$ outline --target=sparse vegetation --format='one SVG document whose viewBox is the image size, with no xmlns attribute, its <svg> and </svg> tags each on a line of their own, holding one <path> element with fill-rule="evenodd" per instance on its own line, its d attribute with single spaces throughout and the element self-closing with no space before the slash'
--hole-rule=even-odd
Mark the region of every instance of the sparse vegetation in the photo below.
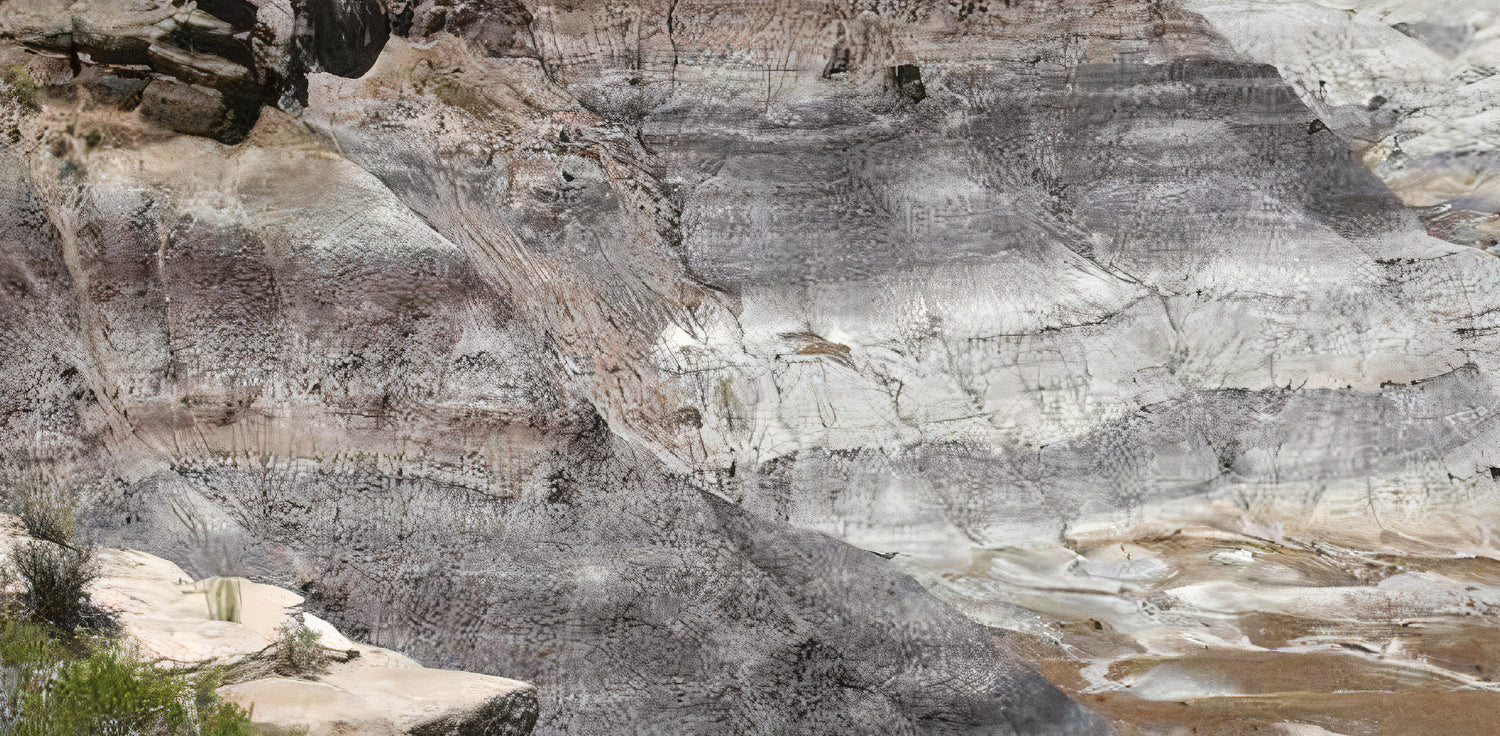
<svg viewBox="0 0 1500 736">
<path fill-rule="evenodd" d="M 222 118 L 215 122 L 209 132 L 209 137 L 227 143 L 236 143 L 243 139 L 245 131 L 241 130 L 234 110 L 226 110 Z"/>
<path fill-rule="evenodd" d="M 295 618 L 289 618 L 279 626 L 277 640 L 257 654 L 237 661 L 227 669 L 224 678 L 229 683 L 245 682 L 272 676 L 312 679 L 327 673 L 332 663 L 350 661 L 360 656 L 360 651 L 331 649 L 322 643 L 320 634 Z"/>
<path fill-rule="evenodd" d="M 299 677 L 325 673 L 331 660 L 329 650 L 322 645 L 320 634 L 299 621 L 291 620 L 282 624 L 278 631 L 279 637 L 275 645 L 274 669 L 280 676 Z"/>
<path fill-rule="evenodd" d="M 165 670 L 142 661 L 119 636 L 110 616 L 90 602 L 87 589 L 99 574 L 93 546 L 78 536 L 74 514 L 65 506 L 28 502 L 22 510 L 23 525 L 34 540 L 16 544 L 0 577 L 0 736 L 249 736 L 258 732 L 242 709 L 216 695 L 223 670 L 209 667 Z"/>
<path fill-rule="evenodd" d="M 26 137 L 22 130 L 23 122 L 40 109 L 39 87 L 25 67 L 18 65 L 13 65 L 0 70 L 0 149 L 22 144 Z"/>
<path fill-rule="evenodd" d="M 11 657 L 5 654 L 5 691 L 0 694 L 0 735 L 15 736 L 247 736 L 256 733 L 242 709 L 217 697 L 218 676 L 214 670 L 166 671 L 142 662 L 115 640 L 90 641 L 82 654 L 47 642 L 46 629 L 16 617 L 5 622 L 6 631 L 15 630 L 21 656 L 31 655 L 30 661 L 11 665 Z"/>
<path fill-rule="evenodd" d="M 90 602 L 88 587 L 97 577 L 97 568 L 92 548 L 64 547 L 49 541 L 32 541 L 18 544 L 12 552 L 12 563 L 23 582 L 22 602 L 33 620 L 50 626 L 63 636 L 72 636 L 81 629 L 106 630 L 110 623 L 109 617 Z"/>
<path fill-rule="evenodd" d="M 106 632 L 114 625 L 109 616 L 91 603 L 88 588 L 98 576 L 94 547 L 79 536 L 76 508 L 56 496 L 34 493 L 21 504 L 20 516 L 24 530 L 34 540 L 17 544 L 11 551 L 9 569 L 17 575 L 23 585 L 18 600 L 32 621 L 51 627 L 60 636 L 71 637 L 85 629 L 97 632 Z"/>
<path fill-rule="evenodd" d="M 0 72 L 0 95 L 14 101 L 22 107 L 33 111 L 40 109 L 39 98 L 39 86 L 24 66 L 18 65 L 11 65 Z"/>
<path fill-rule="evenodd" d="M 21 504 L 20 517 L 25 531 L 31 537 L 69 548 L 77 533 L 77 513 L 71 504 L 37 494 L 27 499 Z"/>
</svg>

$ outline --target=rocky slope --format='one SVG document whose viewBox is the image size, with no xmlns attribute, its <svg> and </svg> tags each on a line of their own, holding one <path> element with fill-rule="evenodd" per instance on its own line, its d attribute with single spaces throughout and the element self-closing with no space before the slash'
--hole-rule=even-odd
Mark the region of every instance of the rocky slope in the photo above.
<svg viewBox="0 0 1500 736">
<path fill-rule="evenodd" d="M 120 540 L 172 557 L 196 575 L 247 575 L 307 590 L 311 607 L 345 630 L 428 663 L 520 677 L 538 685 L 545 733 L 1011 733 L 1103 733 L 1111 728 L 1018 661 L 1030 655 L 1067 687 L 1052 662 L 993 630 L 1047 625 L 1013 604 L 1047 609 L 1002 574 L 959 589 L 946 582 L 998 549 L 1050 549 L 1078 519 L 1186 499 L 1237 499 L 1274 526 L 1316 507 L 1328 487 L 1385 488 L 1421 538 L 1442 509 L 1494 493 L 1495 259 L 1484 250 L 1484 183 L 1459 191 L 1400 177 L 1379 143 L 1437 134 L 1439 117 L 1354 113 L 1371 80 L 1403 80 L 1361 36 L 1376 13 L 1397 36 L 1449 43 L 1431 19 L 1354 10 L 1347 54 L 1311 32 L 1282 47 L 1257 12 L 1286 22 L 1328 9 L 1303 3 L 1007 2 L 786 3 L 677 0 L 565 4 L 481 0 L 69 3 L 13 0 L 0 7 L 7 54 L 44 84 L 40 109 L 21 111 L 0 164 L 5 239 L 0 344 L 3 474 L 14 485 L 66 479 L 102 506 L 97 524 Z M 1411 99 L 1462 88 L 1475 131 L 1488 124 L 1488 16 L 1474 15 L 1451 63 Z M 1459 236 L 1434 225 L 1433 196 L 1465 211 Z M 1378 505 L 1339 504 L 1328 525 L 1370 518 Z M 1424 149 L 1424 161 L 1464 146 L 1462 131 Z M 1435 547 L 1489 550 L 1483 535 Z M 1084 607 L 1045 615 L 1107 620 Z"/>
</svg>

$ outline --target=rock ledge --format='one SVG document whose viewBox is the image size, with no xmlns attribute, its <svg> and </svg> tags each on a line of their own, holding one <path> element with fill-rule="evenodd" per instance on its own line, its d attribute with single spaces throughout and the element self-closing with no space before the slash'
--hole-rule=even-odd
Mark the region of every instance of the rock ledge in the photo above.
<svg viewBox="0 0 1500 736">
<path fill-rule="evenodd" d="M 332 736 L 346 734 L 436 736 L 472 734 L 491 736 L 523 736 L 530 733 L 539 713 L 536 689 L 528 683 L 475 673 L 426 668 L 398 652 L 350 641 L 324 620 L 297 610 L 303 599 L 291 591 L 238 578 L 215 578 L 195 582 L 178 566 L 162 558 L 133 550 L 101 549 L 99 555 L 102 574 L 93 591 L 94 602 L 118 614 L 125 636 L 138 646 L 142 657 L 156 662 L 189 664 L 210 661 L 233 664 L 255 657 L 278 640 L 278 628 L 289 620 L 297 620 L 318 633 L 322 646 L 351 654 L 346 661 L 331 662 L 326 673 L 310 678 L 270 676 L 227 685 L 219 693 L 251 710 L 253 721 L 284 729 L 306 729 L 307 736 Z M 0 514 L 0 555 L 25 538 L 14 518 Z M 232 599 L 232 611 L 223 603 Z"/>
</svg>

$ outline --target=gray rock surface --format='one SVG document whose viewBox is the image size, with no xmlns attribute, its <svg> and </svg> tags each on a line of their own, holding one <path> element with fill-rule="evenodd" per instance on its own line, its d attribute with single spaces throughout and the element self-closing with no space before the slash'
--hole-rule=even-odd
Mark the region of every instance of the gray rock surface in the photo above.
<svg viewBox="0 0 1500 736">
<path fill-rule="evenodd" d="M 985 624 L 1025 626 L 1001 581 L 947 585 L 997 548 L 1055 543 L 1076 519 L 1190 497 L 1228 498 L 1270 514 L 1316 504 L 1326 487 L 1397 486 L 1412 517 L 1494 491 L 1496 261 L 1480 243 L 1491 224 L 1482 185 L 1460 191 L 1391 164 L 1396 137 L 1435 162 L 1463 150 L 1437 117 L 1369 109 L 1369 81 L 1401 75 L 1360 64 L 1372 20 L 1352 10 L 1350 54 L 1329 54 L 1316 33 L 1279 46 L 1271 20 L 1327 13 L 1306 3 L 998 2 L 803 5 L 661 1 L 559 4 L 437 0 L 121 6 L 12 0 L 0 20 L 16 43 L 58 56 L 31 62 L 50 96 L 1 154 L 0 472 L 14 484 L 65 477 L 100 505 L 100 531 L 179 561 L 196 575 L 246 575 L 306 591 L 311 606 L 344 630 L 434 665 L 516 676 L 539 684 L 539 733 L 1106 733 L 1112 728 L 1022 665 Z M 1472 35 L 1434 35 L 1430 17 L 1390 12 L 1373 38 L 1440 46 L 1414 63 L 1468 66 L 1398 91 L 1417 101 L 1461 89 L 1453 108 L 1478 132 L 1492 119 L 1485 18 L 1464 20 Z M 161 112 L 172 84 L 243 90 L 253 79 L 257 114 L 233 147 L 199 137 L 212 115 Z M 92 74 L 151 80 L 140 106 L 69 104 Z M 1314 81 L 1328 64 L 1340 73 L 1326 94 Z"/>
</svg>

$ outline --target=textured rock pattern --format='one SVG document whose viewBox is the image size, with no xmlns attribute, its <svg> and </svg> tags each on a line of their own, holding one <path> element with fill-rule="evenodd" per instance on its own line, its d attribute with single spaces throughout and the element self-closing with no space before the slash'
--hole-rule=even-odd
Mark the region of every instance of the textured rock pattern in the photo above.
<svg viewBox="0 0 1500 736">
<path fill-rule="evenodd" d="M 47 89 L 0 153 L 2 473 L 15 485 L 64 478 L 101 504 L 101 531 L 180 561 L 196 575 L 248 575 L 308 591 L 310 605 L 345 630 L 429 663 L 519 677 L 539 684 L 538 733 L 1106 733 L 1112 728 L 1018 662 L 1020 650 L 1076 692 L 1054 664 L 993 627 L 1057 637 L 1046 621 L 1112 617 L 1039 599 L 993 564 L 998 549 L 1046 558 L 1088 517 L 1229 499 L 1266 538 L 1311 515 L 1295 544 L 1362 522 L 1454 554 L 1491 554 L 1483 501 L 1495 492 L 1496 269 L 1488 135 L 1494 122 L 1495 14 L 1486 8 L 1357 1 L 1337 10 L 1308 2 L 927 2 L 800 4 L 679 0 L 585 3 L 467 0 L 71 3 L 13 0 L 0 8 L 0 30 Z M 1473 526 L 1434 526 L 1447 507 L 1476 510 Z M 1188 634 L 1170 627 L 1146 650 L 1171 655 Z M 1171 607 L 1154 589 L 1105 606 Z M 1329 502 L 1363 488 L 1368 504 Z"/>
</svg>

